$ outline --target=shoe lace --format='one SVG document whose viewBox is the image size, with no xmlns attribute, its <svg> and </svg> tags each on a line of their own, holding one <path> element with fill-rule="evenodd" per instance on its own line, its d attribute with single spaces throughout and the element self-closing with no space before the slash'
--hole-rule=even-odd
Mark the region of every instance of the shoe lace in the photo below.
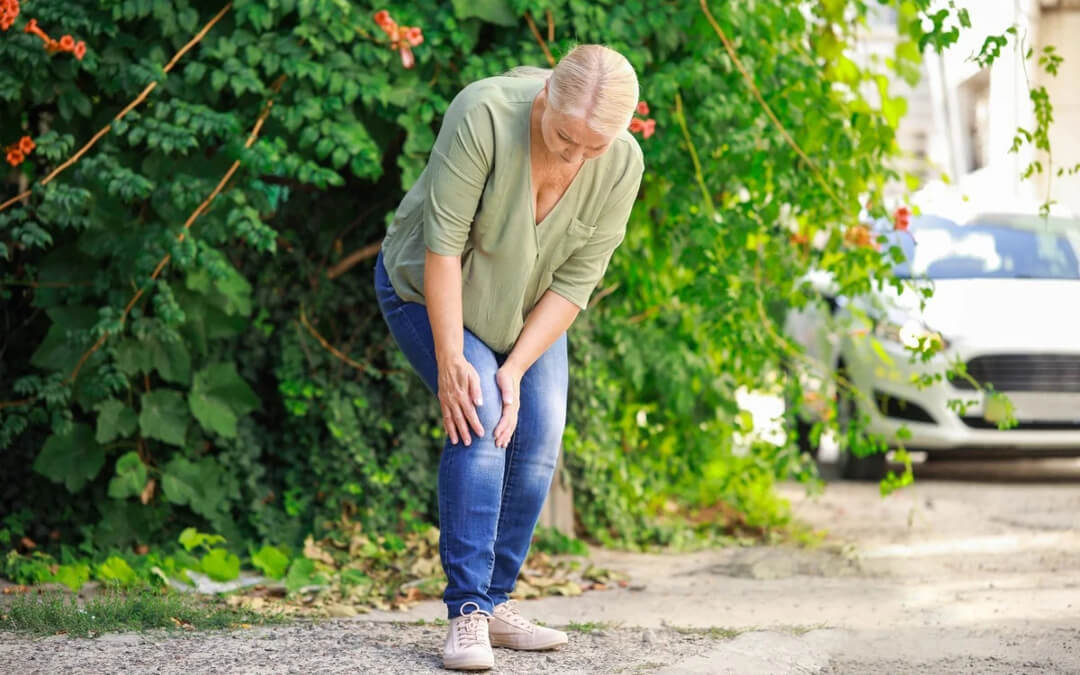
<svg viewBox="0 0 1080 675">
<path fill-rule="evenodd" d="M 456 637 L 458 646 L 462 648 L 486 643 L 488 639 L 487 631 L 489 614 L 482 610 L 477 609 L 467 614 L 463 614 L 456 627 Z"/>
<path fill-rule="evenodd" d="M 519 610 L 514 600 L 509 600 L 499 605 L 500 609 L 496 616 L 506 622 L 518 627 L 531 631 L 533 627 L 532 623 L 520 614 Z"/>
</svg>

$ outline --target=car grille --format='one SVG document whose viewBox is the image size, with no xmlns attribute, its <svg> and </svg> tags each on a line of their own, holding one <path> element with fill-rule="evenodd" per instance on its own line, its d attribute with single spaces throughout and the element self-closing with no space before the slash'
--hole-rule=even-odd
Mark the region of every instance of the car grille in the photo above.
<svg viewBox="0 0 1080 675">
<path fill-rule="evenodd" d="M 1006 354 L 977 357 L 967 362 L 967 373 L 982 385 L 989 383 L 998 391 L 1007 392 L 1011 391 L 1080 393 L 1080 355 L 1046 354 Z M 966 379 L 954 377 L 949 380 L 955 388 L 972 391 L 975 387 Z"/>
</svg>

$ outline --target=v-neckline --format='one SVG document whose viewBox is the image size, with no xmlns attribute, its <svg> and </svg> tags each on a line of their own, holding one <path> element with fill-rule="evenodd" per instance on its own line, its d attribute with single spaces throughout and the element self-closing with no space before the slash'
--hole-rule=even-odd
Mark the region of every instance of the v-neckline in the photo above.
<svg viewBox="0 0 1080 675">
<path fill-rule="evenodd" d="M 533 198 L 532 148 L 531 119 L 535 98 L 535 94 L 527 110 L 526 121 L 526 132 L 528 191 L 527 196 L 530 208 L 530 222 L 534 225 L 534 230 L 538 230 L 552 215 L 567 198 L 570 192 L 578 182 L 586 167 L 587 159 L 583 160 L 572 180 L 567 186 L 560 197 L 540 222 L 536 222 L 536 211 L 537 205 Z M 537 201 L 540 196 L 537 191 Z"/>
</svg>

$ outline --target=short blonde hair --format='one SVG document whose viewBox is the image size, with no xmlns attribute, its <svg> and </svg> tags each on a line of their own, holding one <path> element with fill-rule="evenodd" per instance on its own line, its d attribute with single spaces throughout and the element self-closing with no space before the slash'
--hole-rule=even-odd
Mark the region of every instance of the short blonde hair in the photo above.
<svg viewBox="0 0 1080 675">
<path fill-rule="evenodd" d="M 579 44 L 559 60 L 554 69 L 531 66 L 517 66 L 503 74 L 510 76 L 529 77 L 548 80 L 549 99 L 551 107 L 562 114 L 584 117 L 589 128 L 604 135 L 614 135 L 629 126 L 639 100 L 639 84 L 633 66 L 621 53 L 601 44 Z"/>
</svg>

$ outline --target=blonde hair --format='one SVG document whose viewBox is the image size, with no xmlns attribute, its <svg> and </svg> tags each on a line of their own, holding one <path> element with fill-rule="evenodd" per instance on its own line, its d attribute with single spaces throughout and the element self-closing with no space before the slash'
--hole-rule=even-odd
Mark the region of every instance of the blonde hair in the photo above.
<svg viewBox="0 0 1080 675">
<path fill-rule="evenodd" d="M 628 127 L 639 99 L 639 85 L 633 65 L 620 53 L 601 44 L 580 44 L 562 57 L 553 69 L 530 66 L 518 66 L 507 71 L 504 75 L 548 80 L 548 100 L 552 108 L 563 114 L 584 117 L 589 128 L 604 135 L 613 135 Z"/>
</svg>

